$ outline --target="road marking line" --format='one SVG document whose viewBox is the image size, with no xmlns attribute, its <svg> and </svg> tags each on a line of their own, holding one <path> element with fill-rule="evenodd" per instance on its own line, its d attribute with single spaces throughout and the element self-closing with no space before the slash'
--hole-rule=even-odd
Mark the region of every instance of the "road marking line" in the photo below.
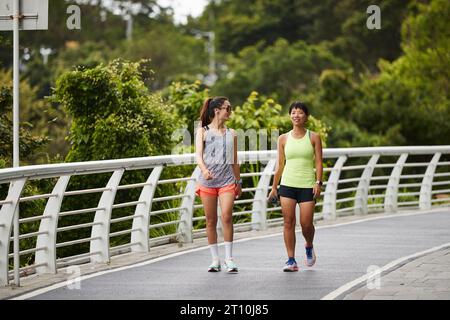
<svg viewBox="0 0 450 320">
<path fill-rule="evenodd" d="M 381 274 L 386 271 L 396 267 L 406 261 L 414 259 L 440 250 L 445 248 L 450 247 L 450 242 L 445 244 L 438 246 L 419 252 L 397 259 L 391 262 L 380 268 L 378 273 Z M 323 300 L 333 300 L 342 295 L 351 292 L 353 288 L 368 280 L 368 278 L 372 276 L 371 274 L 367 274 L 360 277 L 346 284 L 331 292 L 325 296 L 320 299 Z"/>
</svg>

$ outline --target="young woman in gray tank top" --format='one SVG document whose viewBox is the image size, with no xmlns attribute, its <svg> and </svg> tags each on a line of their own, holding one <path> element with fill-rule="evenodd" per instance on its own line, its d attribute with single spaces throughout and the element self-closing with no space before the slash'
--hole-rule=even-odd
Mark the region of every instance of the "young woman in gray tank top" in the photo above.
<svg viewBox="0 0 450 320">
<path fill-rule="evenodd" d="M 208 98 L 203 104 L 200 115 L 202 127 L 197 129 L 196 138 L 196 148 L 197 164 L 201 171 L 196 190 L 202 201 L 206 219 L 206 230 L 212 258 L 212 262 L 208 269 L 209 272 L 216 272 L 221 270 L 221 265 L 218 253 L 217 236 L 217 222 L 218 218 L 217 209 L 218 199 L 221 207 L 221 216 L 225 249 L 225 266 L 228 272 L 238 272 L 238 268 L 232 254 L 233 240 L 233 229 L 232 212 L 235 198 L 239 197 L 242 192 L 242 181 L 240 177 L 240 169 L 237 157 L 237 137 L 233 129 L 229 129 L 224 125 L 231 115 L 231 106 L 229 100 L 224 97 Z"/>
</svg>

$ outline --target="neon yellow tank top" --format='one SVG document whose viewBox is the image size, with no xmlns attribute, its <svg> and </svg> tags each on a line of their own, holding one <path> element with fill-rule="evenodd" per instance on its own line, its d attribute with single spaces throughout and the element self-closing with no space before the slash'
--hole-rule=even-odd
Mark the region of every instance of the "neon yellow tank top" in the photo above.
<svg viewBox="0 0 450 320">
<path fill-rule="evenodd" d="M 287 138 L 284 150 L 286 161 L 281 180 L 281 185 L 298 188 L 312 188 L 315 183 L 314 156 L 314 152 L 309 135 L 309 130 L 307 130 L 305 136 L 299 139 L 294 138 L 291 131 L 287 134 Z"/>
</svg>

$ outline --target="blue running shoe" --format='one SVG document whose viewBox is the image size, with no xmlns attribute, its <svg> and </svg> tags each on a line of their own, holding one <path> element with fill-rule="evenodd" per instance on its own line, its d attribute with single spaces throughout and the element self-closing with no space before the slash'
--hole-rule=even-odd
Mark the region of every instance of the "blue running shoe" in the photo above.
<svg viewBox="0 0 450 320">
<path fill-rule="evenodd" d="M 315 264 L 316 260 L 316 256 L 313 247 L 305 247 L 306 254 L 306 258 L 305 263 L 308 267 L 312 267 Z"/>
<path fill-rule="evenodd" d="M 284 267 L 283 266 L 283 271 L 286 272 L 295 272 L 299 270 L 298 266 L 296 261 L 292 259 L 289 259 L 286 263 Z"/>
</svg>

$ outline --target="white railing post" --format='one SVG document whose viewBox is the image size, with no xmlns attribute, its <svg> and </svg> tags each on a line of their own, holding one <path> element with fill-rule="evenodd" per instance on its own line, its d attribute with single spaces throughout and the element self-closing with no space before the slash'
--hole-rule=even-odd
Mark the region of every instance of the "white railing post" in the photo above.
<svg viewBox="0 0 450 320">
<path fill-rule="evenodd" d="M 8 259 L 10 244 L 10 238 L 12 230 L 13 225 L 13 221 L 16 210 L 18 207 L 19 201 L 22 191 L 27 179 L 20 179 L 22 180 L 11 181 L 9 189 L 8 194 L 2 207 L 0 211 L 0 285 L 5 286 L 9 284 L 9 257 Z"/>
<path fill-rule="evenodd" d="M 271 159 L 267 164 L 263 171 L 258 183 L 256 192 L 253 201 L 252 212 L 252 230 L 267 230 L 267 199 L 268 191 L 271 180 L 272 174 L 275 169 L 277 159 Z"/>
<path fill-rule="evenodd" d="M 191 243 L 193 238 L 193 220 L 195 197 L 195 191 L 197 182 L 197 178 L 200 173 L 200 168 L 196 167 L 191 176 L 191 180 L 188 181 L 186 187 L 184 191 L 184 195 L 181 206 L 182 209 L 180 213 L 180 223 L 178 226 L 178 230 L 181 234 L 177 238 L 179 242 L 186 243 Z"/>
<path fill-rule="evenodd" d="M 355 214 L 360 215 L 364 215 L 368 213 L 368 195 L 371 178 L 376 164 L 380 156 L 379 154 L 374 154 L 370 159 L 368 163 L 361 176 L 361 178 L 358 184 L 357 190 L 355 198 Z"/>
<path fill-rule="evenodd" d="M 94 253 L 91 256 L 91 262 L 102 263 L 106 263 L 110 261 L 110 243 L 109 238 L 110 224 L 112 209 L 118 185 L 125 170 L 121 169 L 115 171 L 109 180 L 106 187 L 110 189 L 103 192 L 98 205 L 99 210 L 97 210 L 95 214 L 94 223 L 99 223 L 92 226 L 91 237 L 96 239 L 90 240 L 90 253 Z"/>
<path fill-rule="evenodd" d="M 145 185 L 142 190 L 139 199 L 140 203 L 136 206 L 132 226 L 131 241 L 133 244 L 137 243 L 140 244 L 131 246 L 131 252 L 149 252 L 149 238 L 150 214 L 154 195 L 159 178 L 163 169 L 163 166 L 157 166 L 152 171 L 146 182 L 149 185 Z"/>
<path fill-rule="evenodd" d="M 434 155 L 427 168 L 424 176 L 422 182 L 420 191 L 419 206 L 421 210 L 427 210 L 431 209 L 432 190 L 432 186 L 434 178 L 434 174 L 441 155 L 439 152 Z"/>
<path fill-rule="evenodd" d="M 71 176 L 67 175 L 65 176 L 61 176 L 53 189 L 52 194 L 53 196 L 49 198 L 43 213 L 43 218 L 40 223 L 39 230 L 40 233 L 37 237 L 36 248 L 40 247 L 44 247 L 47 249 L 36 251 L 35 264 L 45 263 L 45 265 L 36 268 L 36 273 L 40 274 L 45 273 L 57 273 L 56 260 L 56 241 L 58 221 L 62 202 L 64 197 L 64 193 L 66 189 Z"/>
<path fill-rule="evenodd" d="M 386 212 L 390 213 L 397 212 L 398 206 L 398 186 L 400 181 L 400 177 L 405 163 L 408 156 L 408 153 L 403 153 L 399 158 L 395 166 L 392 171 L 389 179 L 387 188 L 386 192 L 384 208 Z"/>
<path fill-rule="evenodd" d="M 323 214 L 324 220 L 336 219 L 336 201 L 338 184 L 341 171 L 343 166 L 347 159 L 346 155 L 339 156 L 339 157 L 331 171 L 329 178 L 327 181 L 326 188 L 324 196 L 323 209 Z"/>
</svg>

